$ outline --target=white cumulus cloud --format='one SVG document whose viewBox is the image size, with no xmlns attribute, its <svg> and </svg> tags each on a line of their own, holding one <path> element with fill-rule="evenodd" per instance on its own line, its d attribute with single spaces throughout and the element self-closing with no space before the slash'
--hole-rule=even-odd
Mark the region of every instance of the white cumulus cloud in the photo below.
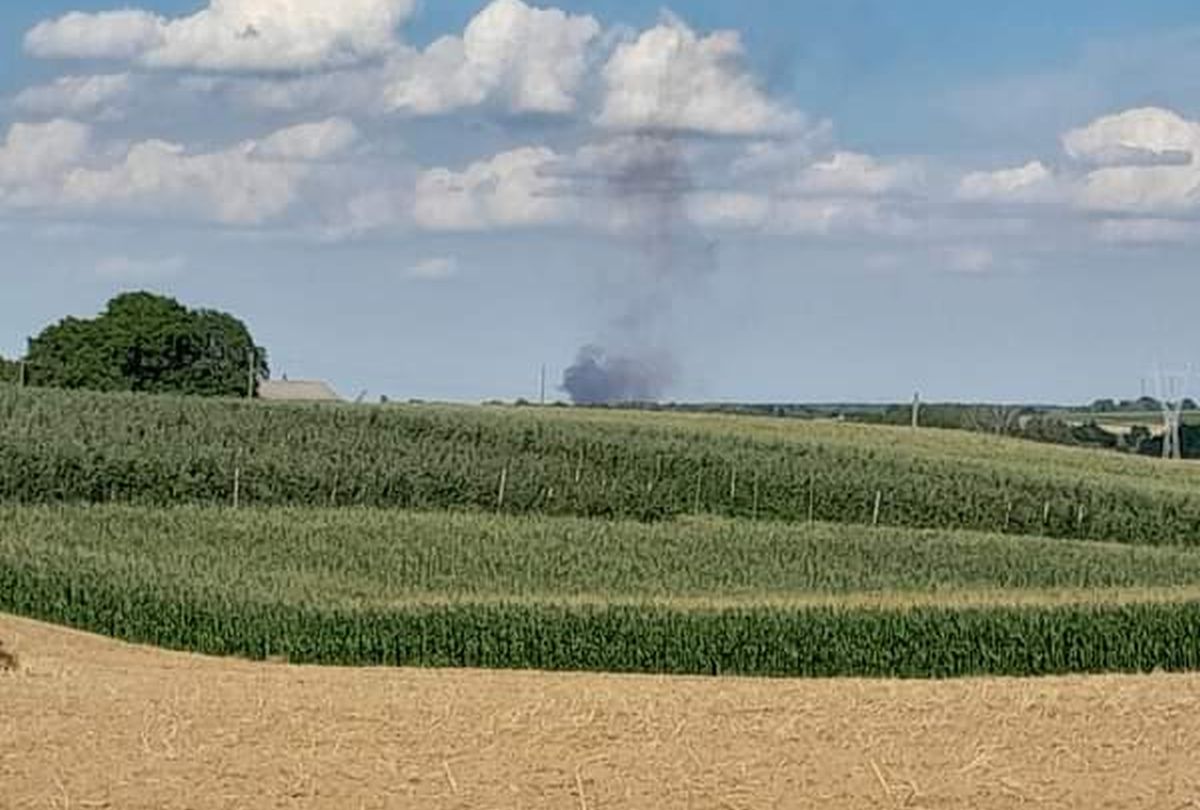
<svg viewBox="0 0 1200 810">
<path fill-rule="evenodd" d="M 588 46 L 600 35 L 600 25 L 593 17 L 569 15 L 558 9 L 538 9 L 517 0 L 494 0 L 470 21 L 461 37 L 449 36 L 437 40 L 425 50 L 397 60 L 384 92 L 386 107 L 422 114 L 439 113 L 500 98 L 509 109 L 522 112 L 567 113 L 576 107 L 576 94 L 587 71 Z"/>
<path fill-rule="evenodd" d="M 91 144 L 91 129 L 85 125 L 69 120 L 60 119 L 40 124 L 17 123 L 12 125 L 0 149 L 0 207 L 37 207 L 55 199 L 65 174 L 88 155 Z"/>
<path fill-rule="evenodd" d="M 621 129 L 663 129 L 727 135 L 751 135 L 794 129 L 802 124 L 802 116 L 769 100 L 742 62 L 743 46 L 737 31 L 720 31 L 702 37 L 677 18 L 668 16 L 662 23 L 640 34 L 635 40 L 620 44 L 603 69 L 605 96 L 597 121 L 603 126 Z"/>
<path fill-rule="evenodd" d="M 260 225 L 282 216 L 299 198 L 301 183 L 311 176 L 321 162 L 343 153 L 356 139 L 356 132 L 350 123 L 335 119 L 283 129 L 261 140 L 249 140 L 221 149 L 204 151 L 161 140 L 145 140 L 128 145 L 94 143 L 90 127 L 67 119 L 38 124 L 14 123 L 0 149 L 0 206 L 109 217 L 128 215 L 141 217 L 186 219 L 232 225 Z"/>
<path fill-rule="evenodd" d="M 812 164 L 800 173 L 797 189 L 805 192 L 835 196 L 879 196 L 898 191 L 913 189 L 921 183 L 921 171 L 915 164 L 904 162 L 888 163 L 866 154 L 844 151 L 838 151 L 827 159 Z"/>
<path fill-rule="evenodd" d="M 67 174 L 62 191 L 62 201 L 67 206 L 106 211 L 115 209 L 155 217 L 170 215 L 234 225 L 260 224 L 283 213 L 295 200 L 297 183 L 305 171 L 302 166 L 254 161 L 252 147 L 244 146 L 207 153 L 190 153 L 184 146 L 159 140 L 150 140 L 133 145 L 123 159 L 114 165 L 97 168 L 81 167 Z"/>
<path fill-rule="evenodd" d="M 126 9 L 94 13 L 72 12 L 57 19 L 44 21 L 38 24 L 26 34 L 24 41 L 26 51 L 35 56 L 45 58 L 110 59 L 121 60 L 138 58 L 163 42 L 166 22 L 163 18 L 144 10 Z"/>
<path fill-rule="evenodd" d="M 1097 219 L 1087 230 L 1101 240 L 1112 242 L 1180 242 L 1180 234 L 1191 235 L 1193 229 L 1173 221 L 1196 217 L 1200 210 L 1200 124 L 1171 110 L 1147 106 L 1106 115 L 1062 134 L 1061 141 L 1068 160 L 1054 172 L 1037 159 L 1017 168 L 968 173 L 959 181 L 955 195 L 958 200 L 1003 204 L 1056 204 L 1061 215 Z"/>
<path fill-rule="evenodd" d="M 957 195 L 960 199 L 972 201 L 1007 202 L 1035 202 L 1049 199 L 1056 193 L 1056 182 L 1053 173 L 1040 161 L 1035 160 L 1019 167 L 988 171 L 976 171 L 965 175 L 958 184 Z"/>
<path fill-rule="evenodd" d="M 250 106 L 278 110 L 318 109 L 340 112 L 399 113 L 416 116 L 438 115 L 484 105 L 512 113 L 567 114 L 577 110 L 580 95 L 588 83 L 602 26 L 591 16 L 568 14 L 556 8 L 538 8 L 517 0 L 493 0 L 473 17 L 460 35 L 445 35 L 421 50 L 397 42 L 380 60 L 349 69 L 310 72 L 293 76 L 227 76 L 203 86 L 193 80 L 189 85 L 202 92 L 222 93 Z"/>
<path fill-rule="evenodd" d="M 276 132 L 255 145 L 255 154 L 263 158 L 288 161 L 317 161 L 333 157 L 345 152 L 358 140 L 359 134 L 354 124 L 347 119 L 334 117 L 323 121 L 296 125 Z"/>
<path fill-rule="evenodd" d="M 1200 210 L 1200 163 L 1195 159 L 1200 148 L 1200 123 L 1187 119 L 1172 111 L 1159 108 L 1137 108 L 1097 119 L 1086 126 L 1066 133 L 1063 138 L 1064 147 L 1070 156 L 1095 166 L 1078 183 L 1075 198 L 1078 205 L 1089 210 L 1120 213 L 1177 215 Z"/>
<path fill-rule="evenodd" d="M 17 123 L 12 125 L 0 150 L 0 184 L 12 184 L 35 181 L 56 175 L 81 159 L 87 151 L 90 141 L 90 128 L 75 121 L 59 119 L 41 124 Z"/>
<path fill-rule="evenodd" d="M 751 142 L 744 145 L 730 166 L 736 176 L 777 178 L 781 175 L 790 177 L 830 153 L 834 140 L 832 123 L 826 120 L 812 127 L 783 139 L 776 138 Z"/>
<path fill-rule="evenodd" d="M 85 76 L 65 76 L 57 78 L 53 82 L 24 89 L 14 99 L 15 106 L 23 111 L 40 115 L 63 115 L 78 118 L 90 116 L 112 117 L 117 114 L 119 104 L 130 96 L 134 82 L 128 73 Z"/>
<path fill-rule="evenodd" d="M 188 17 L 168 18 L 136 9 L 91 14 L 76 12 L 37 24 L 25 37 L 26 51 L 39 57 L 129 60 L 147 67 L 213 70 L 288 71 L 349 65 L 383 54 L 395 45 L 395 29 L 413 12 L 414 0 L 338 0 L 332 3 L 309 0 L 211 0 L 207 6 Z"/>
<path fill-rule="evenodd" d="M 1148 107 L 1127 110 L 1120 113 L 1099 118 L 1084 127 L 1067 132 L 1062 139 L 1066 153 L 1074 159 L 1102 166 L 1120 166 L 1154 164 L 1185 164 L 1191 162 L 1200 145 L 1200 125 L 1166 109 Z"/>
<path fill-rule="evenodd" d="M 1076 202 L 1084 208 L 1101 211 L 1146 214 L 1179 214 L 1200 209 L 1200 167 L 1189 165 L 1185 166 L 1126 166 L 1101 168 L 1090 173 L 1084 178 L 1076 196 Z"/>
<path fill-rule="evenodd" d="M 530 226 L 560 221 L 569 202 L 561 193 L 561 184 L 549 172 L 559 158 L 554 151 L 543 147 L 526 147 L 499 154 L 490 159 L 473 163 L 462 171 L 440 168 L 423 171 L 417 180 L 412 215 L 417 226 L 430 230 L 479 230 L 499 227 Z"/>
</svg>

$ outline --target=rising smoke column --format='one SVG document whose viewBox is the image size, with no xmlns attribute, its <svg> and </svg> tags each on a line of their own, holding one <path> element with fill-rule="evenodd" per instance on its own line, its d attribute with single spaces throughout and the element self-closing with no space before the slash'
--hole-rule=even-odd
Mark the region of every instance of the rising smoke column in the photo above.
<svg viewBox="0 0 1200 810">
<path fill-rule="evenodd" d="M 672 132 L 648 130 L 613 141 L 606 150 L 596 172 L 583 178 L 598 180 L 599 196 L 610 208 L 617 230 L 637 247 L 638 263 L 613 300 L 615 315 L 601 339 L 580 349 L 574 364 L 564 372 L 562 387 L 576 404 L 599 404 L 659 400 L 675 380 L 677 367 L 667 326 L 672 303 L 715 266 L 714 244 L 701 236 L 686 218 L 686 198 L 694 185 L 678 139 Z"/>
<path fill-rule="evenodd" d="M 671 371 L 644 359 L 622 355 L 610 358 L 602 347 L 589 345 L 580 349 L 575 362 L 564 374 L 563 388 L 568 391 L 576 404 L 603 404 L 615 402 L 649 402 L 659 399 L 671 377 Z"/>
</svg>

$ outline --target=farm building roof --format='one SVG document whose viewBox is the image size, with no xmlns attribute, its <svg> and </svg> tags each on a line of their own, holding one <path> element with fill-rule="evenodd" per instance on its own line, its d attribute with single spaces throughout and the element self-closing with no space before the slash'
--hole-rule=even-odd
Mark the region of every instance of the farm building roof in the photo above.
<svg viewBox="0 0 1200 810">
<path fill-rule="evenodd" d="M 274 401 L 340 401 L 341 397 L 326 383 L 322 381 L 302 380 L 265 380 L 260 382 L 258 392 L 260 399 Z"/>
</svg>

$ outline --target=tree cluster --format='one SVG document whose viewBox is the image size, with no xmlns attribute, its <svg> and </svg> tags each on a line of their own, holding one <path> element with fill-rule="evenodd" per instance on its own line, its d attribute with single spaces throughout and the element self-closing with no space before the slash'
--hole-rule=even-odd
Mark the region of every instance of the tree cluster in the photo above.
<svg viewBox="0 0 1200 810">
<path fill-rule="evenodd" d="M 125 293 L 110 300 L 102 314 L 93 319 L 65 318 L 29 341 L 27 371 L 29 384 L 50 387 L 210 396 L 244 396 L 256 393 L 258 380 L 269 376 L 266 351 L 256 346 L 245 324 L 227 313 L 206 309 L 190 310 L 173 299 L 144 292 Z"/>
<path fill-rule="evenodd" d="M 1094 401 L 1087 409 L 1095 413 L 1159 412 L 1163 406 L 1162 402 L 1152 397 L 1143 396 L 1137 399 L 1129 400 L 1099 399 Z M 1193 398 L 1185 398 L 1182 402 L 1183 410 L 1196 410 L 1199 406 Z"/>
<path fill-rule="evenodd" d="M 9 360 L 0 355 L 0 384 L 13 383 L 19 382 L 20 370 L 20 362 Z"/>
</svg>

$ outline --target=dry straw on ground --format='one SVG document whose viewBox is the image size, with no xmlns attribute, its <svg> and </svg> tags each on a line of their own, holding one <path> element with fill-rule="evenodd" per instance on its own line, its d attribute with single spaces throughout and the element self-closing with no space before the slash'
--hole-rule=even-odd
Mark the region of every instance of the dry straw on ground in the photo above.
<svg viewBox="0 0 1200 810">
<path fill-rule="evenodd" d="M 757 810 L 761 808 L 1168 808 L 1196 806 L 1200 789 L 1200 675 L 1074 677 L 1033 680 L 979 679 L 944 682 L 755 680 L 639 677 L 505 672 L 323 669 L 217 660 L 130 646 L 0 615 L 0 636 L 21 659 L 21 669 L 0 679 L 0 805 L 17 810 L 49 807 L 205 810 L 220 808 L 585 808 Z"/>
</svg>

